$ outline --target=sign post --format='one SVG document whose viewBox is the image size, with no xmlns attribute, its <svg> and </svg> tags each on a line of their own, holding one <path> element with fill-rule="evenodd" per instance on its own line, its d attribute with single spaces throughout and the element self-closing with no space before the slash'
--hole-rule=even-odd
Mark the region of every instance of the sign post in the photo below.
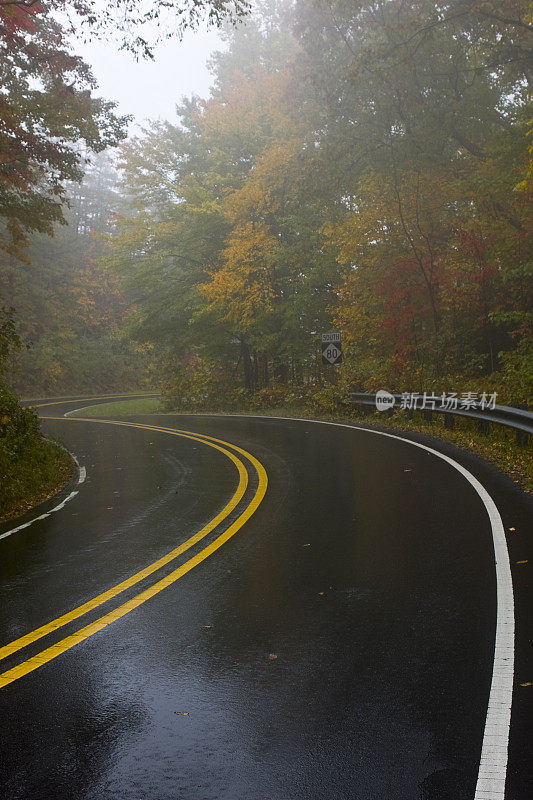
<svg viewBox="0 0 533 800">
<path fill-rule="evenodd" d="M 342 349 L 341 336 L 340 332 L 322 333 L 322 363 L 326 365 L 334 365 L 342 363 Z"/>
</svg>

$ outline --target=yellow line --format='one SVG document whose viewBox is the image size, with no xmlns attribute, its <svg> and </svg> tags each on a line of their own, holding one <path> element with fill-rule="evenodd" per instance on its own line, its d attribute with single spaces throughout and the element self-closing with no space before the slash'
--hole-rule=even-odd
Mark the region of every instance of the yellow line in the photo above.
<svg viewBox="0 0 533 800">
<path fill-rule="evenodd" d="M 253 498 L 247 507 L 225 532 L 218 537 L 209 545 L 170 574 L 119 607 L 78 631 L 17 666 L 0 675 L 0 687 L 5 686 L 39 667 L 83 641 L 133 610 L 172 584 L 211 555 L 233 536 L 253 514 L 262 501 L 266 492 L 268 481 L 266 471 L 259 461 L 250 455 L 251 460 L 258 473 L 259 482 Z M 244 454 L 247 451 L 234 447 Z M 165 432 L 173 429 L 160 429 Z M 213 437 L 205 437 L 215 441 Z M 159 430 L 154 425 L 153 430 Z"/>
<path fill-rule="evenodd" d="M 196 534 L 161 558 L 122 582 L 83 604 L 52 621 L 0 648 L 0 660 L 74 620 L 109 600 L 147 577 L 163 566 L 167 564 L 196 544 L 218 526 L 236 507 L 244 495 L 248 484 L 248 473 L 243 463 L 232 453 L 223 447 L 182 431 L 169 431 L 170 433 L 202 443 L 214 448 L 225 454 L 236 465 L 239 475 L 239 481 L 236 491 L 224 509 Z M 133 423 L 126 423 L 130 426 L 142 429 L 152 429 L 145 426 Z M 118 425 L 124 424 L 117 421 Z"/>
</svg>

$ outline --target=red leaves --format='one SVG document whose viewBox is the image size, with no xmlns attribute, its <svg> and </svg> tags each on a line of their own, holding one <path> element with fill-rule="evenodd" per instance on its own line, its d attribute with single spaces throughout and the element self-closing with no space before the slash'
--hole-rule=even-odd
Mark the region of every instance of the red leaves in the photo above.
<svg viewBox="0 0 533 800">
<path fill-rule="evenodd" d="M 433 281 L 435 291 L 437 290 L 436 279 L 436 264 L 431 265 L 427 259 L 422 259 L 421 263 L 414 259 L 399 259 L 391 269 L 386 271 L 378 288 L 378 292 L 385 300 L 386 314 L 382 320 L 383 327 L 387 333 L 397 341 L 397 353 L 403 353 L 403 358 L 407 358 L 410 348 L 410 344 L 416 333 L 417 328 L 426 315 L 430 308 L 427 284 L 424 273 L 428 279 Z"/>
<path fill-rule="evenodd" d="M 33 33 L 36 28 L 36 24 L 35 19 L 36 15 L 42 12 L 43 8 L 41 4 L 37 2 L 30 5 L 21 5 L 17 4 L 9 5 L 2 5 L 0 2 L 0 40 L 5 40 L 8 44 L 15 44 L 18 38 L 25 33 Z"/>
<path fill-rule="evenodd" d="M 462 229 L 456 229 L 455 231 L 458 236 L 461 243 L 469 254 L 472 255 L 478 259 L 483 259 L 487 251 L 487 241 L 473 232 Z"/>
</svg>

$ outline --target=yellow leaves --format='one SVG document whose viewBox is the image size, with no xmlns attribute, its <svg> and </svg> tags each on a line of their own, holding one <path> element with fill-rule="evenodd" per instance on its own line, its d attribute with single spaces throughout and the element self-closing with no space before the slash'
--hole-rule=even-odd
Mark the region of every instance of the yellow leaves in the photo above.
<svg viewBox="0 0 533 800">
<path fill-rule="evenodd" d="M 274 298 L 280 294 L 280 282 L 276 267 L 281 260 L 281 246 L 279 238 L 272 233 L 269 226 L 273 218 L 288 213 L 298 191 L 299 156 L 302 151 L 302 139 L 295 135 L 272 142 L 265 148 L 261 156 L 257 158 L 242 187 L 227 193 L 223 201 L 223 208 L 234 228 L 226 239 L 226 246 L 221 253 L 222 268 L 213 274 L 210 282 L 199 286 L 210 308 L 220 314 L 223 321 L 231 323 L 236 332 L 245 333 L 252 330 L 260 314 L 271 310 Z"/>
<path fill-rule="evenodd" d="M 231 221 L 236 225 L 249 220 L 260 221 L 268 214 L 275 214 L 283 210 L 283 206 L 292 198 L 297 190 L 297 179 L 299 170 L 298 157 L 302 150 L 302 140 L 298 136 L 274 142 L 266 148 L 261 157 L 257 158 L 242 188 L 228 193 L 224 201 L 224 207 Z"/>
<path fill-rule="evenodd" d="M 262 273 L 272 260 L 273 254 L 277 247 L 277 239 L 270 233 L 265 225 L 261 224 L 246 223 L 233 230 L 228 239 L 228 245 L 222 253 L 223 258 L 233 270 L 246 274 L 255 272 Z"/>
<path fill-rule="evenodd" d="M 262 215 L 277 210 L 276 205 L 273 201 L 268 188 L 264 186 L 258 181 L 249 178 L 243 188 L 232 192 L 225 197 L 224 205 L 230 219 L 234 224 L 243 221 L 250 219 L 259 220 Z"/>
<path fill-rule="evenodd" d="M 218 272 L 213 273 L 211 281 L 200 286 L 201 291 L 207 299 L 210 307 L 221 313 L 222 319 L 232 323 L 239 332 L 247 332 L 251 327 L 258 311 L 270 309 L 275 292 L 275 263 L 278 244 L 277 239 L 269 233 L 264 225 L 247 223 L 235 229 L 230 235 L 227 246 L 222 253 L 224 265 Z"/>
<path fill-rule="evenodd" d="M 263 186 L 273 189 L 283 189 L 289 191 L 294 188 L 294 181 L 298 176 L 299 166 L 298 159 L 302 151 L 303 145 L 302 137 L 296 135 L 271 143 L 265 150 L 255 166 L 254 175 L 256 180 L 262 182 Z"/>
</svg>

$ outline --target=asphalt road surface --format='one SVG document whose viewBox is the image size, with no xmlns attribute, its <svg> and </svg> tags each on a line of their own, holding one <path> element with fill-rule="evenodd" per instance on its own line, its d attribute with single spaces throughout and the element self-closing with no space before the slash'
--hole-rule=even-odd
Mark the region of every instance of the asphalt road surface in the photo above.
<svg viewBox="0 0 533 800">
<path fill-rule="evenodd" d="M 412 439 L 425 447 L 365 430 L 303 421 L 223 416 L 164 415 L 122 419 L 122 424 L 61 418 L 65 411 L 85 404 L 79 400 L 42 407 L 45 433 L 60 438 L 85 470 L 62 494 L 20 520 L 0 525 L 1 656 L 0 699 L 1 727 L 0 800 L 344 800 L 530 800 L 533 796 L 531 764 L 533 671 L 531 659 L 531 498 L 480 460 L 421 436 Z M 426 448 L 438 447 L 484 486 L 503 520 L 514 589 L 516 635 L 507 783 L 500 769 L 509 728 L 487 733 L 488 706 L 505 720 L 505 668 L 513 660 L 496 645 L 497 590 L 492 521 L 482 497 L 464 473 Z M 497 767 L 489 767 L 481 749 L 493 740 Z M 500 687 L 491 685 L 495 657 L 504 672 Z"/>
</svg>

